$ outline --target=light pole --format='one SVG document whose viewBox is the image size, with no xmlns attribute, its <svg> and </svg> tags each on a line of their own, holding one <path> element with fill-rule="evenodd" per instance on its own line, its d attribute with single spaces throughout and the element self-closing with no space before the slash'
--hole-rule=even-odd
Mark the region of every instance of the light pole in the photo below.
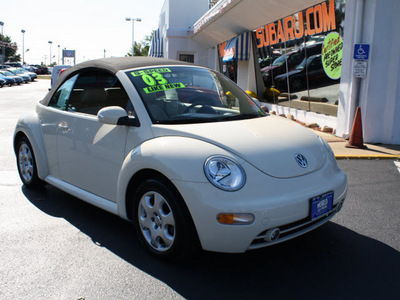
<svg viewBox="0 0 400 300">
<path fill-rule="evenodd" d="M 24 38 L 25 30 L 23 29 L 21 30 L 22 36 L 22 67 L 24 64 L 24 52 L 25 54 L 24 47 Z"/>
<path fill-rule="evenodd" d="M 0 21 L 1 31 L 1 35 L 2 37 L 1 42 L 2 50 L 1 61 L 1 65 L 5 64 L 4 63 L 5 56 L 5 52 L 4 37 L 3 32 L 4 22 Z"/>
<path fill-rule="evenodd" d="M 127 21 L 132 21 L 132 56 L 134 56 L 134 21 L 141 22 L 142 19 L 140 18 L 131 18 L 127 17 L 126 20 Z"/>
<path fill-rule="evenodd" d="M 58 45 L 58 54 L 57 63 L 59 66 L 60 62 L 60 45 Z"/>
<path fill-rule="evenodd" d="M 49 63 L 49 67 L 51 64 L 51 60 L 52 56 L 51 55 L 51 51 L 52 41 L 48 41 L 48 42 L 50 46 L 50 50 Z"/>
</svg>

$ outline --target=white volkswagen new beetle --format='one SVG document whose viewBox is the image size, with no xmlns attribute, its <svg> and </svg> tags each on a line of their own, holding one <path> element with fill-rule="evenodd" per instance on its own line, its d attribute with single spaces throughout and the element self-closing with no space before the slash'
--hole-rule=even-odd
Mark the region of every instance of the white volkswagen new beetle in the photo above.
<svg viewBox="0 0 400 300">
<path fill-rule="evenodd" d="M 92 204 L 133 222 L 139 237 L 153 254 L 162 257 L 181 257 L 189 254 L 199 247 L 211 251 L 238 253 L 279 243 L 308 232 L 329 221 L 342 207 L 347 191 L 347 177 L 339 168 L 331 150 L 325 141 L 307 129 L 284 118 L 268 115 L 250 97 L 231 81 L 215 71 L 183 62 L 152 58 L 111 58 L 82 63 L 65 71 L 47 96 L 37 104 L 36 111 L 21 118 L 15 128 L 14 143 L 19 173 L 24 185 L 31 188 L 47 183 Z"/>
</svg>

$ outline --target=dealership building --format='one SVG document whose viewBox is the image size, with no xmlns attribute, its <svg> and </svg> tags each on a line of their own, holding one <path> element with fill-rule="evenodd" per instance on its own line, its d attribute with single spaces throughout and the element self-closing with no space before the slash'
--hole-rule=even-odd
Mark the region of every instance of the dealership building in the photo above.
<svg viewBox="0 0 400 300">
<path fill-rule="evenodd" d="M 202 0 L 193 1 L 181 0 L 165 0 L 159 19 L 159 28 L 155 31 L 149 55 L 191 62 L 217 70 L 234 80 L 242 89 L 253 92 L 268 109 L 279 114 L 292 115 L 297 120 L 304 123 L 315 123 L 322 127 L 331 128 L 337 136 L 349 138 L 354 130 L 362 130 L 365 143 L 400 144 L 400 36 L 397 31 L 400 27 L 400 2 L 393 0 L 244 0 L 222 0 L 218 1 Z M 356 129 L 352 129 L 358 106 L 362 122 L 356 124 Z"/>
</svg>

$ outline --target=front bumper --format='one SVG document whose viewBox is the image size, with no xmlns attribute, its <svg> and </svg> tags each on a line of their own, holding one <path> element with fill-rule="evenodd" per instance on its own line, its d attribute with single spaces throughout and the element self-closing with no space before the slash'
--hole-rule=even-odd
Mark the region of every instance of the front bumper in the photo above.
<svg viewBox="0 0 400 300">
<path fill-rule="evenodd" d="M 194 221 L 201 244 L 204 250 L 231 253 L 241 253 L 251 249 L 256 249 L 288 240 L 310 231 L 329 221 L 337 212 L 345 199 L 347 191 L 347 176 L 339 169 L 334 167 L 331 163 L 326 163 L 321 169 L 310 174 L 294 178 L 284 179 L 270 177 L 249 165 L 243 164 L 248 179 L 246 185 L 240 190 L 236 192 L 224 192 L 207 183 L 197 183 L 181 181 L 174 181 L 175 185 L 181 193 L 188 207 Z M 329 214 L 322 216 L 317 220 L 310 221 L 310 199 L 328 191 L 334 191 L 333 209 Z M 255 219 L 253 223 L 248 225 L 226 225 L 218 223 L 217 216 L 221 213 L 250 213 L 254 215 Z M 274 228 L 279 228 L 281 232 L 280 238 L 270 243 L 264 239 L 266 232 Z"/>
</svg>

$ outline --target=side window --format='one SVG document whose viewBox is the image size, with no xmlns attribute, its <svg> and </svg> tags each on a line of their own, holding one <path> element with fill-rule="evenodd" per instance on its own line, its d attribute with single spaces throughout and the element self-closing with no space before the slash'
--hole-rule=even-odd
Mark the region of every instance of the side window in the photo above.
<svg viewBox="0 0 400 300">
<path fill-rule="evenodd" d="M 66 81 L 55 93 L 50 101 L 49 106 L 62 110 L 65 110 L 67 106 L 67 103 L 70 97 L 72 89 L 76 80 L 78 76 L 79 75 L 76 75 Z"/>
<path fill-rule="evenodd" d="M 76 81 L 70 94 L 67 110 L 75 112 L 97 115 L 98 111 L 102 108 L 109 106 L 119 106 L 127 110 L 129 102 L 130 104 L 129 98 L 116 76 L 108 73 L 96 71 L 82 73 Z"/>
</svg>

